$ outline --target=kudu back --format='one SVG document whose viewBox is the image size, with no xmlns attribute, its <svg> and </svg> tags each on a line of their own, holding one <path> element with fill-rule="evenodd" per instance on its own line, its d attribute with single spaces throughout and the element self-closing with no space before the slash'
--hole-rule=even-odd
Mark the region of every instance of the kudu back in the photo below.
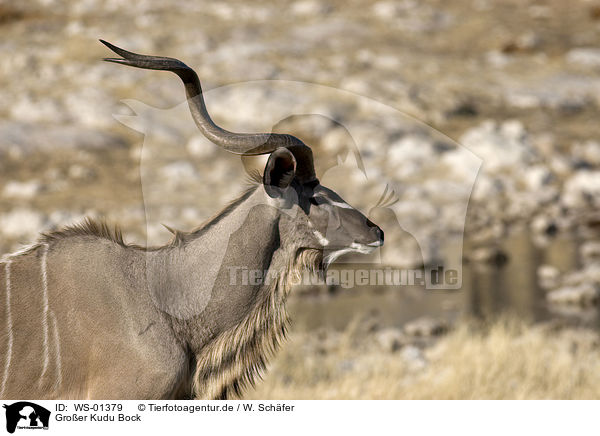
<svg viewBox="0 0 600 436">
<path fill-rule="evenodd" d="M 40 237 L 37 243 L 19 252 L 4 257 L 0 266 L 0 396 L 6 399 L 115 399 L 226 398 L 239 397 L 247 385 L 252 385 L 287 333 L 288 316 L 284 305 L 292 283 L 303 269 L 322 272 L 336 257 L 348 252 L 368 253 L 383 244 L 383 231 L 331 190 L 320 185 L 315 174 L 311 149 L 293 135 L 233 133 L 220 128 L 210 118 L 203 99 L 200 81 L 193 70 L 176 59 L 135 54 L 101 41 L 121 57 L 105 60 L 140 68 L 171 71 L 183 80 L 191 112 L 200 131 L 212 142 L 230 152 L 242 155 L 270 154 L 262 176 L 239 197 L 208 222 L 191 232 L 174 231 L 173 241 L 163 247 L 147 248 L 126 244 L 118 230 L 90 220 Z M 251 283 L 231 279 L 237 269 L 267 271 L 269 279 Z"/>
</svg>

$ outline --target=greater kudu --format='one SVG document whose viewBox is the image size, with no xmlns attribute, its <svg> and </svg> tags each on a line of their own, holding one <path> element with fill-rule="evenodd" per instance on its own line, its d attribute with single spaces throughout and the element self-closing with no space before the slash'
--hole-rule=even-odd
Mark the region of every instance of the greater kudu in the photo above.
<svg viewBox="0 0 600 436">
<path fill-rule="evenodd" d="M 242 155 L 270 154 L 263 175 L 246 192 L 197 230 L 188 233 L 176 232 L 171 244 L 154 249 L 125 244 L 119 230 L 91 221 L 43 235 L 34 246 L 5 257 L 0 265 L 0 294 L 4 303 L 0 315 L 0 396 L 4 398 L 42 398 L 103 399 L 228 398 L 241 395 L 245 386 L 252 385 L 285 336 L 288 318 L 284 304 L 293 280 L 301 269 L 322 270 L 338 256 L 349 251 L 366 253 L 383 244 L 383 231 L 332 191 L 320 185 L 315 174 L 311 149 L 292 135 L 232 133 L 217 126 L 208 115 L 197 73 L 177 59 L 133 54 L 104 41 L 105 45 L 122 57 L 105 60 L 140 68 L 171 71 L 183 80 L 192 115 L 199 129 L 208 139 L 230 152 Z M 256 284 L 231 282 L 231 270 L 240 267 L 268 272 L 273 279 Z"/>
</svg>

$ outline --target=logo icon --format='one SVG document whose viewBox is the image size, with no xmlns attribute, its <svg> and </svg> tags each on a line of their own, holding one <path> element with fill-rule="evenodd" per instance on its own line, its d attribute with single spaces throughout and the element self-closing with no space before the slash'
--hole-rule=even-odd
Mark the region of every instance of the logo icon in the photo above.
<svg viewBox="0 0 600 436">
<path fill-rule="evenodd" d="M 16 429 L 48 429 L 50 416 L 51 412 L 45 408 L 34 403 L 22 401 L 23 402 L 17 402 L 10 405 L 2 405 L 6 410 L 6 428 L 9 433 L 14 433 Z"/>
</svg>

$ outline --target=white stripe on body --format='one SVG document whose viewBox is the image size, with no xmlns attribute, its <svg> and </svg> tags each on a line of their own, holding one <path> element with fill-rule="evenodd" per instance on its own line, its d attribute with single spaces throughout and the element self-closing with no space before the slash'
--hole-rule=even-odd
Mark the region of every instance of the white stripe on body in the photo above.
<svg viewBox="0 0 600 436">
<path fill-rule="evenodd" d="M 12 357 L 13 337 L 13 329 L 11 309 L 11 285 L 10 281 L 11 277 L 11 260 L 5 260 L 5 274 L 6 298 L 5 302 L 7 326 L 6 325 L 8 339 L 8 343 L 4 371 L 2 380 L 2 384 L 0 388 L 0 396 L 4 394 L 8 377 Z"/>
<path fill-rule="evenodd" d="M 48 313 L 49 309 L 48 292 L 47 267 L 47 261 L 48 245 L 44 243 L 41 261 L 42 287 L 43 299 L 42 327 L 43 331 L 44 361 L 43 368 L 39 381 L 40 389 L 42 386 L 43 378 L 48 369 L 50 356 L 49 351 L 49 338 Z"/>
</svg>

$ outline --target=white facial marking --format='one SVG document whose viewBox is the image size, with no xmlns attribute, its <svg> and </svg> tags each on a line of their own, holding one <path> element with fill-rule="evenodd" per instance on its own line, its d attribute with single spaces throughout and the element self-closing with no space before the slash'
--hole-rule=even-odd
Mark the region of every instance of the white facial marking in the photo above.
<svg viewBox="0 0 600 436">
<path fill-rule="evenodd" d="M 335 251 L 334 251 L 326 255 L 323 261 L 323 264 L 327 267 L 344 254 L 345 254 L 354 250 L 351 248 L 346 248 Z"/>
<path fill-rule="evenodd" d="M 10 280 L 11 266 L 12 260 L 6 260 L 5 267 L 6 300 L 5 301 L 7 327 L 6 325 L 8 340 L 8 346 L 2 382 L 0 390 L 0 394 L 1 396 L 4 392 L 8 378 L 12 355 L 13 339 L 11 305 L 11 285 Z"/>
<path fill-rule="evenodd" d="M 362 254 L 367 254 L 372 252 L 375 248 L 375 246 L 362 244 L 356 243 L 352 243 L 350 247 L 352 250 Z"/>
<path fill-rule="evenodd" d="M 354 242 L 349 247 L 334 251 L 326 255 L 323 262 L 326 267 L 331 264 L 341 256 L 347 253 L 352 252 L 357 252 L 363 254 L 368 254 L 375 250 L 374 249 L 380 245 L 378 242 L 376 246 L 372 244 L 367 245 Z"/>
<path fill-rule="evenodd" d="M 353 207 L 346 203 L 342 202 L 330 201 L 330 204 L 336 207 L 347 209 L 354 209 Z"/>
<path fill-rule="evenodd" d="M 49 304 L 48 299 L 47 263 L 48 244 L 43 244 L 43 251 L 41 261 L 42 287 L 43 295 L 43 315 L 42 319 L 44 354 L 44 360 L 43 369 L 39 381 L 39 386 L 42 387 L 43 378 L 49 366 L 49 338 L 48 315 Z"/>
<path fill-rule="evenodd" d="M 323 247 L 327 247 L 325 246 L 329 245 L 329 240 L 328 240 L 317 230 L 313 230 L 313 233 L 319 242 Z"/>
</svg>

